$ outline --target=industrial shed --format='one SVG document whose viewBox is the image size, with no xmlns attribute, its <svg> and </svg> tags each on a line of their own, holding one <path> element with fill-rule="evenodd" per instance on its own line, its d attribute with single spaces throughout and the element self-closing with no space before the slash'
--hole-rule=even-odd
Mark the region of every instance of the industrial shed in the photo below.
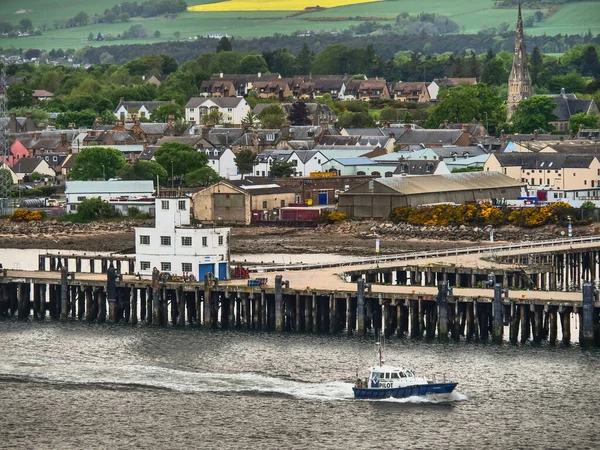
<svg viewBox="0 0 600 450">
<path fill-rule="evenodd" d="M 501 199 L 517 199 L 521 194 L 521 188 L 524 184 L 500 173 L 494 172 L 472 172 L 441 175 L 412 176 L 374 179 L 339 195 L 338 211 L 345 213 L 350 217 L 363 218 L 386 218 L 394 208 L 405 206 L 416 206 L 440 203 L 450 203 L 463 204 L 481 201 L 495 201 Z"/>
</svg>

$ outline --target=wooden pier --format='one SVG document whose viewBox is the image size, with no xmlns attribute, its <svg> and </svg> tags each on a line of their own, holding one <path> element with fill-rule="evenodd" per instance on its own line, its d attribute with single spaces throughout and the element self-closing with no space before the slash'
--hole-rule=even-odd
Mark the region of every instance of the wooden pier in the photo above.
<svg viewBox="0 0 600 450">
<path fill-rule="evenodd" d="M 486 289 L 449 287 L 447 269 L 429 267 L 428 286 L 410 285 L 411 278 L 397 278 L 395 286 L 376 284 L 367 280 L 381 278 L 384 268 L 341 274 L 350 281 L 320 282 L 316 271 L 272 274 L 267 286 L 249 287 L 245 280 L 218 282 L 208 277 L 201 283 L 164 281 L 156 270 L 151 280 L 119 274 L 113 266 L 108 267 L 105 274 L 71 272 L 63 265 L 58 271 L 27 271 L 3 270 L 0 274 L 0 317 L 16 317 L 21 320 L 45 320 L 48 316 L 52 319 L 118 323 L 233 328 L 256 330 L 363 334 L 381 330 L 388 336 L 406 336 L 418 338 L 502 340 L 507 327 L 510 342 L 557 342 L 559 329 L 564 343 L 571 342 L 571 321 L 575 316 L 579 321 L 579 342 L 584 346 L 600 346 L 600 306 L 592 283 L 583 281 L 581 292 L 509 291 L 502 286 L 503 274 L 487 275 Z M 303 286 L 307 280 L 319 287 Z M 418 266 L 414 272 L 424 272 Z"/>
</svg>

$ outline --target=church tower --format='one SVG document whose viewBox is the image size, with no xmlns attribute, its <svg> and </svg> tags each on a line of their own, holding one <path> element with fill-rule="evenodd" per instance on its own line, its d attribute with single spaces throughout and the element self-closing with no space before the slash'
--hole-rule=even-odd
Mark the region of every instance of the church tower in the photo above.
<svg viewBox="0 0 600 450">
<path fill-rule="evenodd" d="M 527 68 L 527 55 L 524 40 L 522 15 L 521 10 L 521 4 L 519 4 L 515 43 L 514 56 L 513 63 L 508 82 L 507 119 L 509 121 L 516 107 L 520 101 L 531 97 L 531 78 Z"/>
</svg>

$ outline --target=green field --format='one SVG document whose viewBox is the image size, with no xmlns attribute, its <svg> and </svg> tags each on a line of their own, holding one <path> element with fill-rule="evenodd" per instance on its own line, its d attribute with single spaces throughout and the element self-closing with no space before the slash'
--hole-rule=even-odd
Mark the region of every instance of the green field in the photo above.
<svg viewBox="0 0 600 450">
<path fill-rule="evenodd" d="M 361 5 L 345 6 L 289 18 L 290 11 L 252 12 L 183 12 L 175 19 L 160 17 L 146 19 L 135 18 L 126 23 L 100 24 L 54 30 L 55 20 L 65 20 L 83 10 L 89 15 L 102 14 L 105 9 L 119 4 L 119 0 L 105 0 L 101 2 L 88 0 L 24 0 L 20 1 L 0 0 L 0 19 L 16 24 L 23 18 L 28 17 L 37 28 L 46 23 L 47 30 L 43 35 L 18 38 L 0 38 L 0 47 L 55 49 L 80 48 L 87 45 L 99 45 L 145 43 L 173 40 L 175 31 L 181 33 L 180 40 L 187 40 L 195 36 L 216 33 L 239 37 L 256 37 L 272 35 L 276 33 L 289 34 L 295 31 L 332 31 L 346 29 L 351 25 L 356 25 L 358 21 L 308 21 L 307 18 L 328 17 L 394 17 L 402 12 L 418 14 L 424 11 L 445 14 L 460 25 L 464 33 L 476 33 L 485 27 L 493 27 L 503 22 L 514 24 L 516 17 L 516 9 L 493 9 L 493 0 L 480 0 L 476 1 L 458 0 L 451 2 L 444 0 L 391 0 Z M 600 2 L 582 2 L 563 5 L 552 17 L 526 30 L 526 34 L 547 35 L 585 33 L 590 30 L 595 34 L 600 33 Z M 143 24 L 151 37 L 156 29 L 161 32 L 161 38 L 136 39 L 89 43 L 86 38 L 90 33 L 119 34 L 135 23 Z M 209 3 L 215 0 L 189 0 L 189 4 Z M 19 9 L 32 10 L 26 14 L 14 14 Z M 523 10 L 525 18 L 534 13 L 530 10 Z"/>
</svg>

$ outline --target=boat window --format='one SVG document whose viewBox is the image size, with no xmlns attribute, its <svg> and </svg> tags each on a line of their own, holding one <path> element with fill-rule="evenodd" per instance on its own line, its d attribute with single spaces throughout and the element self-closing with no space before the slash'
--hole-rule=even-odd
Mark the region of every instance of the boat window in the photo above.
<svg viewBox="0 0 600 450">
<path fill-rule="evenodd" d="M 406 373 L 408 377 L 414 377 L 414 375 L 412 371 L 408 370 L 407 369 Z"/>
<path fill-rule="evenodd" d="M 384 378 L 388 379 L 390 376 L 390 374 L 388 373 L 384 373 Z"/>
<path fill-rule="evenodd" d="M 399 378 L 399 374 L 397 373 L 392 373 L 392 378 L 397 378 L 395 379 Z"/>
<path fill-rule="evenodd" d="M 405 378 L 407 376 L 404 372 L 400 372 L 400 376 L 401 378 Z"/>
</svg>

